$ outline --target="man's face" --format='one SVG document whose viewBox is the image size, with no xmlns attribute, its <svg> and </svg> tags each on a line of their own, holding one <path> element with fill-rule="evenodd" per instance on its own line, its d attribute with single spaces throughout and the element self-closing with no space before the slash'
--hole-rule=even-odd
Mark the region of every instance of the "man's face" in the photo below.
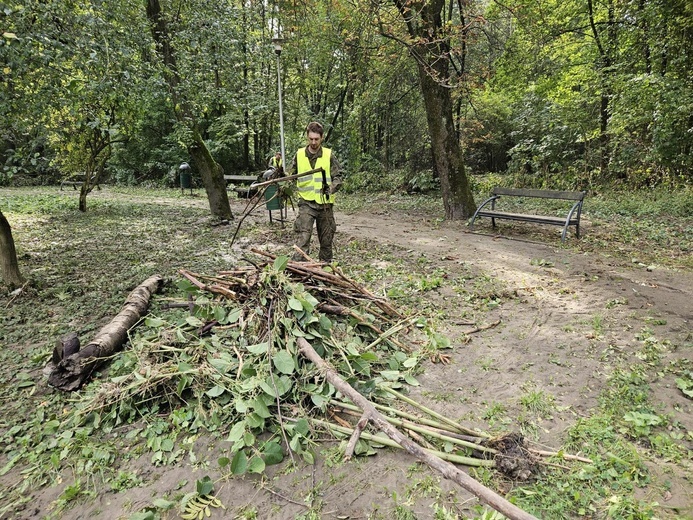
<svg viewBox="0 0 693 520">
<path fill-rule="evenodd" d="M 308 132 L 307 135 L 308 141 L 308 145 L 311 152 L 317 152 L 317 151 L 321 145 L 322 140 L 322 136 L 315 132 Z"/>
</svg>

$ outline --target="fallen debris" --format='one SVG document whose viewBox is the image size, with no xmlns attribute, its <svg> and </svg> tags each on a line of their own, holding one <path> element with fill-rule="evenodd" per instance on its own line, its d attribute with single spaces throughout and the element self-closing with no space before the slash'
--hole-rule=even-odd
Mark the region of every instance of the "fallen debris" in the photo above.
<svg viewBox="0 0 693 520">
<path fill-rule="evenodd" d="M 366 399 L 338 375 L 336 371 L 327 364 L 304 338 L 298 338 L 299 352 L 316 365 L 327 380 L 336 388 L 364 411 L 362 421 L 371 422 L 409 453 L 439 472 L 446 478 L 455 482 L 507 517 L 512 520 L 538 520 L 534 516 L 522 510 L 499 495 L 481 484 L 453 465 L 432 454 L 404 435 L 386 420 L 384 416 L 377 411 L 373 404 Z"/>
<path fill-rule="evenodd" d="M 128 297 L 122 309 L 111 322 L 100 330 L 97 334 L 84 348 L 80 350 L 79 341 L 76 334 L 59 341 L 53 353 L 52 364 L 47 383 L 56 388 L 65 391 L 71 391 L 78 390 L 99 366 L 121 349 L 127 339 L 128 332 L 140 319 L 146 312 L 152 295 L 160 288 L 163 278 L 159 275 L 154 275 L 133 290 Z M 67 343 L 69 351 L 65 356 L 65 347 Z"/>
</svg>

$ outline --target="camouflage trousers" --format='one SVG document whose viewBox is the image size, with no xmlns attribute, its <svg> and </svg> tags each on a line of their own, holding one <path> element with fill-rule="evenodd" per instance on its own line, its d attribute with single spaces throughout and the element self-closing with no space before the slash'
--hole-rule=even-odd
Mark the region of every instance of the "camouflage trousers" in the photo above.
<svg viewBox="0 0 693 520">
<path fill-rule="evenodd" d="M 317 233 L 320 246 L 319 257 L 319 261 L 331 262 L 333 259 L 333 250 L 332 245 L 336 227 L 332 204 L 326 204 L 322 205 L 299 200 L 299 213 L 294 223 L 294 230 L 297 234 L 296 245 L 309 255 L 312 232 L 314 224 L 317 229 Z M 294 257 L 303 261 L 303 258 Z"/>
</svg>

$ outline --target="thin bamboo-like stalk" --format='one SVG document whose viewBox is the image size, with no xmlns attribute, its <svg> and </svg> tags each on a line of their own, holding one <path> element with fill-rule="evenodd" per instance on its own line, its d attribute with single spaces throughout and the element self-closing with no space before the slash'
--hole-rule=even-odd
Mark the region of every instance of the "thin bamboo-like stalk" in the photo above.
<svg viewBox="0 0 693 520">
<path fill-rule="evenodd" d="M 409 453 L 432 468 L 438 471 L 446 478 L 455 482 L 478 497 L 497 511 L 505 515 L 511 520 L 538 520 L 534 516 L 523 510 L 498 494 L 477 481 L 446 460 L 432 454 L 403 434 L 386 420 L 364 396 L 359 393 L 348 383 L 341 378 L 334 369 L 321 358 L 306 339 L 299 336 L 296 341 L 299 347 L 299 353 L 314 363 L 329 383 L 354 403 L 362 408 L 374 425 Z M 487 464 L 494 461 L 481 461 Z"/>
<path fill-rule="evenodd" d="M 410 421 L 402 420 L 391 417 L 385 416 L 385 419 L 392 424 L 436 439 L 479 451 L 494 455 L 498 453 L 498 450 L 470 442 L 445 435 L 444 433 L 436 432 Z M 362 415 L 355 411 L 346 410 L 343 412 L 351 415 L 358 416 Z"/>
<path fill-rule="evenodd" d="M 455 436 L 460 439 L 475 443 L 482 438 L 489 438 L 489 436 L 480 433 L 477 435 L 464 435 L 451 430 L 451 425 L 441 423 L 425 417 L 419 417 L 404 411 L 389 407 L 378 403 L 373 403 L 376 409 L 402 417 L 416 423 L 421 424 L 440 430 L 441 433 L 448 436 Z M 346 403 L 332 399 L 329 404 L 356 411 L 361 411 L 358 407 L 350 403 Z"/>
<path fill-rule="evenodd" d="M 426 448 L 421 448 L 426 452 L 448 462 L 451 462 L 472 467 L 493 467 L 496 463 L 492 460 L 480 459 L 442 452 Z M 387 437 L 374 435 L 366 432 L 361 432 L 361 438 L 381 444 L 385 446 L 402 449 L 404 448 L 395 441 Z M 330 429 L 331 431 L 347 435 L 353 435 L 354 428 L 346 428 L 329 422 L 311 418 L 311 422 Z"/>
<path fill-rule="evenodd" d="M 412 319 L 408 319 L 400 322 L 383 333 L 377 338 L 372 343 L 365 347 L 365 351 L 371 350 L 381 342 L 396 333 L 402 330 L 407 327 L 411 323 Z M 411 352 L 411 350 L 407 349 L 407 352 Z"/>
<path fill-rule="evenodd" d="M 561 458 L 565 460 L 573 460 L 592 464 L 594 460 L 576 455 L 565 454 L 556 452 L 528 448 L 528 452 L 538 455 L 546 457 L 556 457 Z"/>
<path fill-rule="evenodd" d="M 423 411 L 433 417 L 453 427 L 460 432 L 482 437 L 491 438 L 490 435 L 472 430 L 463 426 L 431 409 L 426 407 L 410 398 L 400 393 L 395 390 L 384 385 L 380 385 L 379 388 L 395 396 L 413 406 Z"/>
</svg>

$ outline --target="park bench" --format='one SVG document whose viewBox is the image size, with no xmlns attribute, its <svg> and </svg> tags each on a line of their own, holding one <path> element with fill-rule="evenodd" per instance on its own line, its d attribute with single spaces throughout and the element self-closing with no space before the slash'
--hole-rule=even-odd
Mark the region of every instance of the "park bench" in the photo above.
<svg viewBox="0 0 693 520">
<path fill-rule="evenodd" d="M 250 186 L 246 187 L 238 186 L 234 186 L 233 191 L 236 192 L 238 198 L 248 198 L 257 193 L 257 190 L 253 189 L 252 184 L 258 181 L 258 176 L 246 175 L 224 175 L 224 178 L 227 183 L 238 184 L 249 184 Z"/>
<path fill-rule="evenodd" d="M 62 191 L 64 186 L 72 186 L 75 191 L 79 185 L 80 187 L 84 183 L 85 177 L 84 175 L 72 175 L 61 181 L 60 190 Z M 101 189 L 99 184 L 97 184 L 96 187 L 99 191 Z"/>
<path fill-rule="evenodd" d="M 563 226 L 561 241 L 565 241 L 567 231 L 570 226 L 576 226 L 576 236 L 580 238 L 580 221 L 582 206 L 585 195 L 584 191 L 569 191 L 526 189 L 519 189 L 496 187 L 492 190 L 490 197 L 479 206 L 470 223 L 470 229 L 473 229 L 474 222 L 479 217 L 490 217 L 494 228 L 496 219 L 502 219 L 520 221 L 542 224 Z M 503 197 L 514 197 L 537 198 L 560 200 L 574 201 L 566 217 L 562 217 L 534 214 L 513 213 L 496 209 L 496 203 Z"/>
</svg>

